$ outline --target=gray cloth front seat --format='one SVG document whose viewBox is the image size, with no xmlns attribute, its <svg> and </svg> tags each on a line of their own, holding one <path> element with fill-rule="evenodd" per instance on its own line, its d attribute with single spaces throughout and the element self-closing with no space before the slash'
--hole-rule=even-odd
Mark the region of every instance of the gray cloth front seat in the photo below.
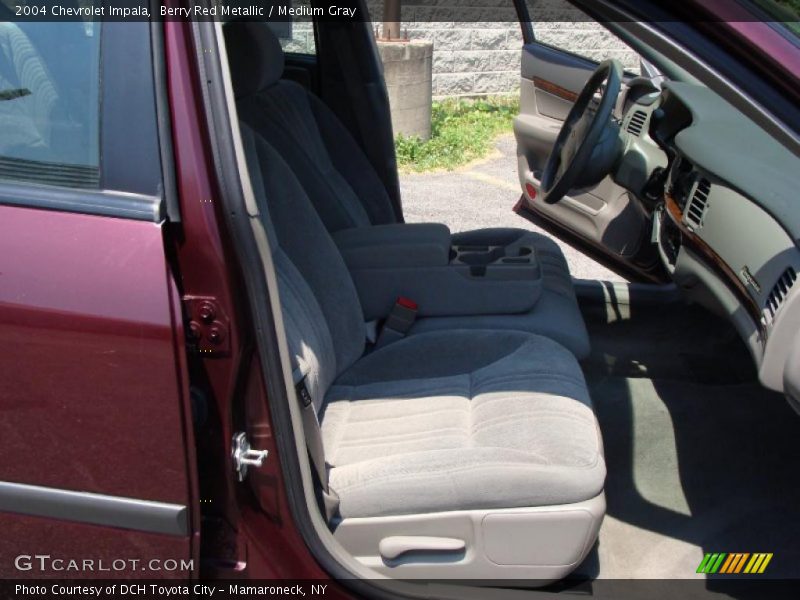
<svg viewBox="0 0 800 600">
<path fill-rule="evenodd" d="M 284 68 L 284 56 L 279 42 L 265 22 L 235 21 L 225 25 L 226 44 L 239 117 L 267 140 L 281 155 L 297 175 L 329 232 L 352 228 L 394 223 L 397 219 L 386 190 L 366 156 L 346 128 L 322 101 L 295 82 L 281 79 Z M 579 358 L 585 358 L 590 352 L 589 338 L 577 301 L 566 259 L 557 244 L 546 236 L 520 229 L 504 228 L 460 232 L 452 236 L 452 244 L 463 246 L 506 246 L 511 256 L 516 246 L 534 247 L 542 272 L 542 295 L 531 311 L 522 314 L 473 317 L 437 317 L 418 320 L 411 333 L 458 328 L 486 328 L 519 330 L 545 335 L 563 344 Z"/>
<path fill-rule="evenodd" d="M 580 367 L 571 353 L 551 339 L 525 332 L 457 330 L 421 333 L 365 355 L 364 326 L 358 295 L 342 258 L 299 182 L 275 150 L 243 123 L 242 137 L 253 190 L 277 274 L 278 290 L 293 371 L 302 375 L 319 418 L 331 490 L 338 498 L 336 532 L 354 555 L 379 551 L 379 542 L 369 542 L 370 534 L 383 541 L 391 530 L 408 534 L 400 542 L 393 538 L 393 550 L 424 529 L 429 535 L 450 533 L 454 519 L 482 519 L 487 512 L 520 520 L 543 539 L 558 534 L 563 552 L 554 558 L 544 543 L 546 570 L 531 573 L 562 573 L 574 567 L 563 560 L 580 561 L 595 539 L 602 515 L 605 468 L 600 434 Z M 467 530 L 457 534 L 491 577 L 499 574 Z M 519 541 L 529 549 L 538 544 L 526 534 Z M 503 530 L 486 526 L 484 537 Z M 445 570 L 445 576 L 463 576 L 462 571 Z M 553 519 L 565 519 L 566 527 L 555 527 Z M 469 563 L 456 561 L 456 570 Z M 416 576 L 404 568 L 403 575 Z"/>
</svg>

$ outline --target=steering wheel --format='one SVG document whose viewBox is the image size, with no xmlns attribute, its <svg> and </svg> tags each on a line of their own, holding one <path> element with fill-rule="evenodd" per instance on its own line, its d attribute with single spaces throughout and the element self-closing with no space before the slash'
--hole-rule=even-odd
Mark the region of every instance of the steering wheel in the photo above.
<svg viewBox="0 0 800 600">
<path fill-rule="evenodd" d="M 594 186 L 612 171 L 621 151 L 618 123 L 612 119 L 612 112 L 620 93 L 623 69 L 619 61 L 611 59 L 600 63 L 577 98 L 558 135 L 541 177 L 541 189 L 544 201 L 549 204 L 556 204 L 572 189 Z"/>
</svg>

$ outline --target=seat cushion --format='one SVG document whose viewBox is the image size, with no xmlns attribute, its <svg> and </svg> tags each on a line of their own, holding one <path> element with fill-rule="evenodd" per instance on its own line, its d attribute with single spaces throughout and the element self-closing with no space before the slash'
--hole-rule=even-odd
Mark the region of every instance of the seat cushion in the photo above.
<svg viewBox="0 0 800 600">
<path fill-rule="evenodd" d="M 587 357 L 590 351 L 589 336 L 577 300 L 567 262 L 562 251 L 554 241 L 544 235 L 520 229 L 500 228 L 464 232 L 453 234 L 453 244 L 458 245 L 504 245 L 512 256 L 515 249 L 524 246 L 533 247 L 542 270 L 542 292 L 533 309 L 523 314 L 507 315 L 488 315 L 468 317 L 441 317 L 420 319 L 414 325 L 412 333 L 454 329 L 491 329 L 524 331 L 545 336 L 558 342 L 568 349 L 579 359 Z"/>
<path fill-rule="evenodd" d="M 580 368 L 570 352 L 548 338 L 512 331 L 457 331 L 413 335 L 364 357 L 338 378 L 328 393 L 320 417 L 327 462 L 330 466 L 330 485 L 339 496 L 341 517 L 364 517 L 474 509 L 524 507 L 572 503 L 593 498 L 602 491 L 605 474 L 601 438 Z"/>
</svg>

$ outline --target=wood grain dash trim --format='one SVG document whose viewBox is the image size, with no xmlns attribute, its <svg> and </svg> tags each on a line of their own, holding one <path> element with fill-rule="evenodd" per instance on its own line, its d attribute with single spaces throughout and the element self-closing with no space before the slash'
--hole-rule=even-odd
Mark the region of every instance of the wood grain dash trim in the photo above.
<svg viewBox="0 0 800 600">
<path fill-rule="evenodd" d="M 533 82 L 535 87 L 570 102 L 574 103 L 578 99 L 578 94 L 540 77 L 534 77 Z"/>
</svg>

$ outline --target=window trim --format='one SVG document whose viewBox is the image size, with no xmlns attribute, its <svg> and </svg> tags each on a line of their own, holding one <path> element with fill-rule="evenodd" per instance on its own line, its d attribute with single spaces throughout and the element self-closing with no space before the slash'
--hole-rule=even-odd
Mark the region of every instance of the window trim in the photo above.
<svg viewBox="0 0 800 600">
<path fill-rule="evenodd" d="M 163 185 L 163 209 L 165 218 L 172 222 L 177 223 L 181 221 L 181 216 L 177 186 L 173 143 L 172 138 L 172 122 L 170 109 L 165 46 L 164 37 L 164 23 L 153 19 L 150 26 L 152 65 L 156 106 L 156 114 L 161 166 L 161 177 Z"/>
<path fill-rule="evenodd" d="M 538 45 L 563 54 L 572 58 L 578 59 L 587 63 L 587 67 L 592 64 L 596 68 L 600 65 L 600 61 L 578 54 L 572 51 L 568 50 L 537 40 L 529 44 L 524 45 Z M 639 74 L 628 70 L 623 67 L 623 81 L 626 82 L 631 79 L 639 76 Z M 612 33 L 634 52 L 642 57 L 639 52 L 625 41 L 618 37 L 611 29 L 607 28 L 604 24 L 600 23 L 600 25 Z"/>
<path fill-rule="evenodd" d="M 100 67 L 100 188 L 149 195 L 163 195 L 158 123 L 150 25 L 146 23 L 130 23 L 105 21 L 102 28 Z M 120 142 L 125 139 L 124 147 Z M 133 162 L 135 169 L 130 169 Z"/>
<path fill-rule="evenodd" d="M 527 4 L 527 0 L 512 0 L 516 11 L 522 34 L 523 44 L 525 45 L 538 42 L 537 41 L 530 17 L 530 12 Z"/>
<path fill-rule="evenodd" d="M 163 202 L 160 197 L 128 192 L 43 185 L 25 182 L 17 183 L 5 180 L 0 183 L 0 205 L 6 205 L 121 218 L 154 222 L 163 221 Z"/>
</svg>

